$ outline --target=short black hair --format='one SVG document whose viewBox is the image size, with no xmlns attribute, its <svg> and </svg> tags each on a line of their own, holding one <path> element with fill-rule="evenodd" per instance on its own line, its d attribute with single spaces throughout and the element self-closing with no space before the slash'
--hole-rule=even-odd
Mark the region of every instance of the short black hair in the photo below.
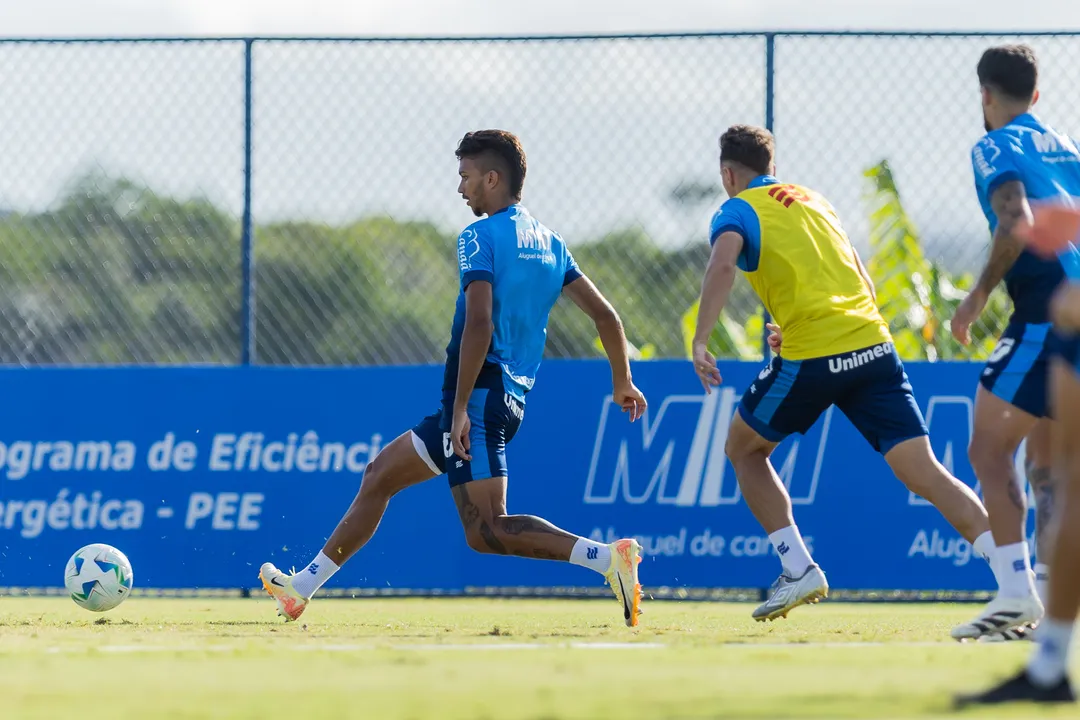
<svg viewBox="0 0 1080 720">
<path fill-rule="evenodd" d="M 481 130 L 467 133 L 459 143 L 456 153 L 458 159 L 466 158 L 479 159 L 485 163 L 487 169 L 493 169 L 507 180 L 512 197 L 520 200 L 527 169 L 526 156 L 519 139 L 512 133 L 501 130 Z"/>
<path fill-rule="evenodd" d="M 736 163 L 760 174 L 768 174 L 773 164 L 775 144 L 772 134 L 765 128 L 748 125 L 734 125 L 727 129 L 719 138 L 721 163 L 730 162 Z"/>
<path fill-rule="evenodd" d="M 1034 50 L 1029 46 L 1022 44 L 1012 44 L 988 48 L 983 54 L 977 66 L 978 79 L 981 85 L 1015 100 L 1030 101 L 1033 97 L 1037 86 L 1038 74 L 1037 62 Z"/>
</svg>

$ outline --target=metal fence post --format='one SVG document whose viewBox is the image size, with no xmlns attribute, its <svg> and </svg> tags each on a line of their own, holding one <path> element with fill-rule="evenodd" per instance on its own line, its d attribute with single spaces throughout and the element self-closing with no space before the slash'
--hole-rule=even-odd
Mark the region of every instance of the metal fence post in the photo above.
<svg viewBox="0 0 1080 720">
<path fill-rule="evenodd" d="M 765 38 L 765 126 L 770 133 L 774 133 L 774 88 L 775 70 L 774 66 L 775 56 L 775 33 L 766 33 Z M 763 356 L 766 360 L 770 357 L 770 349 L 768 343 L 769 330 L 764 326 L 771 320 L 768 311 L 762 307 L 763 325 L 761 344 Z"/>
<path fill-rule="evenodd" d="M 241 355 L 240 361 L 243 366 L 252 364 L 255 353 L 255 319 L 253 235 L 252 202 L 252 60 L 253 39 L 246 39 L 244 59 L 244 187 L 241 250 L 241 270 L 242 274 L 240 331 Z"/>
</svg>

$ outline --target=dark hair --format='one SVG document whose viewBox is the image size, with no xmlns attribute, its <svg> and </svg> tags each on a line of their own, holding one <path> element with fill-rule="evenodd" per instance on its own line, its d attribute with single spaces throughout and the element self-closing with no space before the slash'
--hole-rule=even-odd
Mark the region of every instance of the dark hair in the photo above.
<svg viewBox="0 0 1080 720">
<path fill-rule="evenodd" d="M 775 148 L 774 139 L 771 133 L 764 128 L 747 125 L 736 125 L 727 129 L 720 138 L 720 158 L 722 163 L 736 163 L 760 174 L 768 174 L 773 163 Z"/>
<path fill-rule="evenodd" d="M 1033 49 L 1027 45 L 1015 44 L 989 48 L 983 54 L 977 66 L 978 79 L 981 85 L 1003 94 L 1011 99 L 1030 101 L 1035 93 L 1038 75 L 1037 60 Z"/>
<path fill-rule="evenodd" d="M 501 130 L 482 130 L 467 133 L 460 142 L 456 151 L 457 159 L 469 158 L 482 160 L 488 170 L 495 170 L 508 181 L 510 194 L 520 200 L 527 169 L 525 153 L 518 138 L 512 133 Z"/>
</svg>

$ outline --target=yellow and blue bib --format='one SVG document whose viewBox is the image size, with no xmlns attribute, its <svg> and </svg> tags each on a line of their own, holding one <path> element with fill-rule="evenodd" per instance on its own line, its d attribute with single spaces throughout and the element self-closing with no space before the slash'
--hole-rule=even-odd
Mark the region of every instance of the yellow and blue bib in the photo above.
<svg viewBox="0 0 1080 720">
<path fill-rule="evenodd" d="M 710 237 L 711 244 L 724 232 L 736 232 L 744 240 L 738 263 L 783 335 L 782 358 L 798 360 L 830 356 L 893 341 L 889 329 L 858 269 L 854 251 L 831 205 L 819 194 L 804 187 L 779 183 L 775 177 L 762 175 L 751 182 L 747 190 L 726 201 L 712 219 Z"/>
</svg>

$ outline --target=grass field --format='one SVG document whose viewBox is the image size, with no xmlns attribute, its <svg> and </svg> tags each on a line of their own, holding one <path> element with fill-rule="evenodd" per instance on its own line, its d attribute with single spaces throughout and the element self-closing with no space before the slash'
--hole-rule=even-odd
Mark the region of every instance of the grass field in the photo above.
<svg viewBox="0 0 1080 720">
<path fill-rule="evenodd" d="M 952 692 L 979 688 L 1020 666 L 1031 647 L 1025 643 L 960 645 L 947 639 L 949 627 L 973 613 L 972 605 L 860 605 L 832 603 L 796 610 L 788 620 L 762 626 L 750 621 L 748 604 L 652 602 L 635 631 L 624 627 L 615 601 L 422 599 L 323 600 L 312 605 L 300 624 L 281 624 L 269 599 L 133 599 L 106 616 L 91 615 L 64 598 L 0 598 L 0 719 L 13 720 L 77 717 L 81 720 L 136 718 L 436 718 L 440 720 L 743 718 L 1078 717 L 1076 706 L 1051 710 L 1028 707 L 956 714 L 949 707 Z"/>
</svg>

